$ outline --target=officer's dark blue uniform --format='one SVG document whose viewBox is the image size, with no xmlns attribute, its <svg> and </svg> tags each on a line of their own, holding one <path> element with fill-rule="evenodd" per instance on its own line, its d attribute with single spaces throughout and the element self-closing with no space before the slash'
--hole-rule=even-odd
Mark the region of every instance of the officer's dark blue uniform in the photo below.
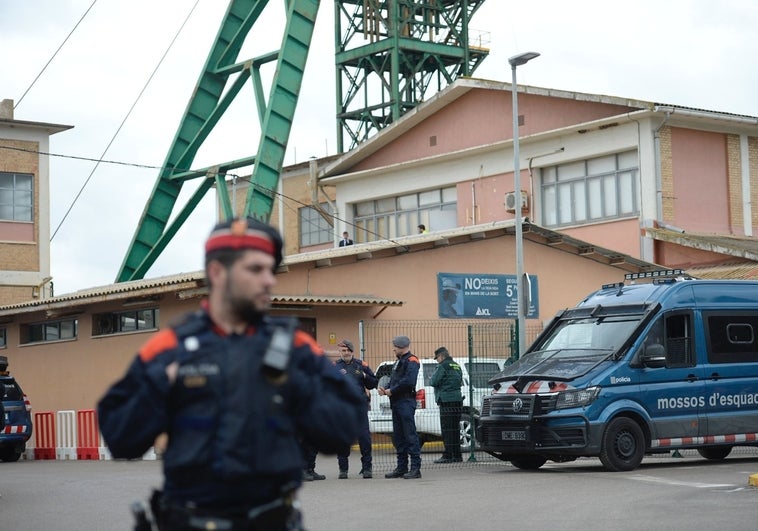
<svg viewBox="0 0 758 531">
<path fill-rule="evenodd" d="M 398 336 L 392 340 L 398 359 L 393 368 L 388 389 L 390 393 L 390 403 L 392 411 L 393 429 L 393 443 L 396 449 L 397 457 L 397 464 L 395 470 L 386 474 L 385 477 L 392 478 L 402 477 L 406 479 L 413 479 L 421 477 L 420 469 L 421 465 L 420 444 L 415 425 L 415 412 L 416 406 L 415 387 L 420 366 L 418 358 L 409 351 L 410 340 L 405 336 Z M 410 469 L 408 468 L 410 458 Z"/>
<path fill-rule="evenodd" d="M 366 413 L 362 418 L 358 441 L 361 454 L 361 470 L 359 474 L 365 479 L 372 478 L 372 443 L 367 414 L 370 403 L 370 396 L 366 391 L 377 387 L 378 380 L 368 364 L 364 361 L 353 357 L 354 347 L 351 341 L 344 339 L 337 346 L 350 354 L 342 357 L 335 364 L 338 371 L 354 379 L 361 393 L 366 395 Z M 347 478 L 349 463 L 349 447 L 347 452 L 337 454 L 341 480 Z"/>
<path fill-rule="evenodd" d="M 292 504 L 295 490 L 300 486 L 303 460 L 298 438 L 303 438 L 322 452 L 336 453 L 355 441 L 366 402 L 353 383 L 338 372 L 309 335 L 294 328 L 294 320 L 261 316 L 250 320 L 245 333 L 226 333 L 211 317 L 214 298 L 211 291 L 211 302 L 176 326 L 158 331 L 141 349 L 124 377 L 108 391 L 98 404 L 99 426 L 112 454 L 116 458 L 139 458 L 152 446 L 158 434 L 168 433 L 168 444 L 162 459 L 165 478 L 160 514 L 165 515 L 161 529 L 190 529 L 189 519 L 227 518 L 223 526 L 202 528 L 249 529 L 258 509 Z M 262 229 L 251 220 L 252 228 L 240 237 L 245 249 L 262 249 L 273 254 L 271 247 L 259 242 Z M 286 525 L 280 517 L 275 524 L 255 523 L 267 529 L 300 529 L 299 524 L 290 525 L 289 517 L 294 511 L 287 507 Z M 235 236 L 221 236 L 220 245 L 235 245 Z M 244 275 L 253 274 L 243 270 L 234 280 L 244 286 Z M 171 370 L 177 370 L 172 384 L 168 375 Z"/>
</svg>

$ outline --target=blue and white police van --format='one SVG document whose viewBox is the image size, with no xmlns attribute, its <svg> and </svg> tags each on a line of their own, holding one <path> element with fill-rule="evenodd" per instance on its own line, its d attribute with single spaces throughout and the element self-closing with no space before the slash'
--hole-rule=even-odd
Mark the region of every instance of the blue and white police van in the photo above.
<svg viewBox="0 0 758 531">
<path fill-rule="evenodd" d="M 538 469 L 548 460 L 569 461 L 581 456 L 597 456 L 608 471 L 628 471 L 637 468 L 646 454 L 663 453 L 678 449 L 695 449 L 706 459 L 723 460 L 735 446 L 758 446 L 758 281 L 698 280 L 684 277 L 681 271 L 670 270 L 628 275 L 625 282 L 604 286 L 580 302 L 576 307 L 559 312 L 522 357 L 489 381 L 495 390 L 483 398 L 478 433 L 481 449 L 522 469 Z"/>
</svg>

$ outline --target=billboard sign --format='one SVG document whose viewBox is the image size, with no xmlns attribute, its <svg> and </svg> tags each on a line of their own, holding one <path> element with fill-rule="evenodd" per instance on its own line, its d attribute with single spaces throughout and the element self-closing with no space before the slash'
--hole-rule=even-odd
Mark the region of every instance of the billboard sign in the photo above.
<svg viewBox="0 0 758 531">
<path fill-rule="evenodd" d="M 517 308 L 516 275 L 508 275 L 445 273 L 438 273 L 438 316 L 444 318 L 504 318 L 515 319 L 517 315 Z M 539 314 L 538 297 L 538 281 L 536 275 L 529 275 L 530 290 L 528 318 L 537 318 Z"/>
</svg>

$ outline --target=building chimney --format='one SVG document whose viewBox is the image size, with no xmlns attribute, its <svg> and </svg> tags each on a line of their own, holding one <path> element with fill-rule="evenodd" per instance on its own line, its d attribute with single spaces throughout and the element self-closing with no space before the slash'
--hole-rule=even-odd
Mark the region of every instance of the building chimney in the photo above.
<svg viewBox="0 0 758 531">
<path fill-rule="evenodd" d="M 14 103 L 13 99 L 3 99 L 0 103 L 0 119 L 5 120 L 14 120 Z"/>
</svg>

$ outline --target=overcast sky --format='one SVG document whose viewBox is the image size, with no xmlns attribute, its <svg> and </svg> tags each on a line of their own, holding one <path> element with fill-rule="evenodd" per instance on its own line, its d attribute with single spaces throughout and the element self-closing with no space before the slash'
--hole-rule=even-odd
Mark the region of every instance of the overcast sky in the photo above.
<svg viewBox="0 0 758 531">
<path fill-rule="evenodd" d="M 57 154 L 151 166 L 162 165 L 227 6 L 223 0 L 98 0 L 37 81 L 31 84 L 93 2 L 89 0 L 0 0 L 0 98 L 16 100 L 15 119 L 73 125 L 74 129 L 52 136 L 50 150 Z M 486 0 L 470 23 L 473 34 L 483 33 L 491 54 L 475 73 L 475 77 L 510 82 L 508 57 L 528 50 L 543 54 L 518 70 L 518 83 L 565 90 L 610 95 L 754 116 L 758 116 L 758 3 L 754 0 L 639 0 L 632 2 L 541 0 L 524 1 Z M 155 169 L 52 157 L 51 172 L 51 270 L 57 295 L 114 281 L 159 171 Z M 333 26 L 333 1 L 322 0 L 285 165 L 336 152 Z M 256 115 L 252 98 L 241 98 L 195 159 L 194 168 L 256 154 L 259 136 L 249 134 Z M 202 266 L 202 243 L 213 223 L 213 199 L 210 194 L 149 272 L 147 277 L 199 270 Z M 273 37 L 252 32 L 240 58 L 249 58 L 281 39 L 282 27 L 277 27 Z M 141 97 L 137 98 L 196 2 L 197 6 Z M 272 0 L 268 8 L 272 17 L 282 12 L 283 0 Z"/>
</svg>

